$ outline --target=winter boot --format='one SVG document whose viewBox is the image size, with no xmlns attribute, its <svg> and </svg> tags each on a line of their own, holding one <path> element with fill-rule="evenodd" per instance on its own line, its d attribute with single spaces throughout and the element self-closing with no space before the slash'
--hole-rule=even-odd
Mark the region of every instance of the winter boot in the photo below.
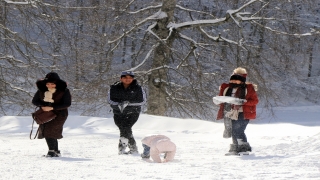
<svg viewBox="0 0 320 180">
<path fill-rule="evenodd" d="M 123 154 L 127 154 L 126 151 L 125 151 L 128 144 L 128 139 L 123 137 L 120 137 L 118 147 L 118 153 L 119 155 Z"/>
<path fill-rule="evenodd" d="M 57 153 L 53 150 L 49 150 L 46 156 L 47 157 L 59 157 Z"/>
<path fill-rule="evenodd" d="M 251 152 L 252 149 L 249 143 L 248 142 L 244 142 L 238 145 L 238 152 Z"/>
<path fill-rule="evenodd" d="M 55 150 L 55 153 L 59 156 L 57 157 L 61 157 L 61 155 L 60 150 Z"/>
<path fill-rule="evenodd" d="M 128 154 L 138 154 L 138 152 L 139 154 L 138 149 L 135 143 L 134 144 L 130 144 L 128 145 L 130 150 L 129 149 Z"/>
<path fill-rule="evenodd" d="M 128 145 L 129 149 L 130 149 L 128 153 L 131 154 L 135 154 L 139 153 L 138 150 L 137 145 L 136 147 L 136 142 L 132 134 L 131 134 L 129 138 Z"/>
<path fill-rule="evenodd" d="M 238 145 L 234 144 L 230 144 L 230 148 L 229 152 L 225 154 L 226 156 L 239 155 L 238 151 L 237 148 L 238 150 Z"/>
<path fill-rule="evenodd" d="M 150 155 L 146 155 L 143 153 L 142 152 L 141 157 L 144 159 L 149 159 L 150 157 Z"/>
</svg>

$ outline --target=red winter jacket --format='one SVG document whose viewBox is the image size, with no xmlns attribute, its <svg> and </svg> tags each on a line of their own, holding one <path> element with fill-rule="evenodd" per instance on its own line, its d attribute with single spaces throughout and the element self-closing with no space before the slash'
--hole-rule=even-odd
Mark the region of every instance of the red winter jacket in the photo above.
<svg viewBox="0 0 320 180">
<path fill-rule="evenodd" d="M 242 107 L 243 107 L 244 119 L 248 119 L 251 120 L 256 118 L 256 105 L 257 105 L 259 101 L 257 96 L 256 91 L 253 85 L 254 84 L 246 84 L 246 95 L 245 99 L 247 100 L 246 104 L 245 102 Z M 223 102 L 220 106 L 217 116 L 217 120 L 223 119 L 224 117 L 224 104 Z M 229 87 L 229 84 L 225 83 L 223 83 L 220 87 L 219 97 L 220 96 L 224 96 L 225 89 Z"/>
</svg>

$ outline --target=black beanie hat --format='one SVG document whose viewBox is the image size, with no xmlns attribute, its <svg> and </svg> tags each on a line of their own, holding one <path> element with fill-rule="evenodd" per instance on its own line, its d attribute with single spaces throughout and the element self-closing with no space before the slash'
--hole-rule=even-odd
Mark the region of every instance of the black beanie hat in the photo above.
<svg viewBox="0 0 320 180">
<path fill-rule="evenodd" d="M 246 82 L 246 77 L 238 74 L 233 74 L 230 78 L 230 80 L 240 80 L 242 82 Z"/>
<path fill-rule="evenodd" d="M 239 67 L 235 69 L 234 69 L 233 73 L 230 78 L 230 80 L 239 80 L 244 83 L 246 82 L 247 73 L 246 69 L 242 68 L 243 67 Z"/>
</svg>

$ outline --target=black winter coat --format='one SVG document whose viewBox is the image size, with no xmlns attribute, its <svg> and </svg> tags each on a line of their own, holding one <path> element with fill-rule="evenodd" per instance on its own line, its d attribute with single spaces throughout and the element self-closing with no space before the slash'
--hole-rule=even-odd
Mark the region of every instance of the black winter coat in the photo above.
<svg viewBox="0 0 320 180">
<path fill-rule="evenodd" d="M 118 106 L 120 104 L 124 102 L 125 101 L 129 101 L 130 104 L 124 109 L 123 114 L 136 113 L 140 113 L 141 111 L 141 106 L 145 103 L 146 99 L 145 93 L 141 86 L 138 84 L 136 80 L 133 80 L 133 81 L 126 90 L 121 82 L 117 82 L 110 86 L 110 90 L 108 96 L 108 101 L 112 108 L 114 114 L 121 114 L 120 110 Z"/>
<path fill-rule="evenodd" d="M 55 73 L 50 73 L 46 76 L 50 75 L 55 77 L 53 77 L 56 81 L 56 91 L 53 95 L 52 99 L 54 100 L 54 103 L 51 103 L 43 101 L 45 91 L 49 91 L 48 90 L 46 86 L 46 79 L 42 80 L 38 80 L 36 83 L 38 90 L 35 94 L 32 100 L 32 103 L 36 106 L 40 107 L 44 106 L 48 106 L 53 107 L 53 111 L 57 116 L 55 119 L 39 126 L 39 133 L 38 137 L 39 139 L 44 138 L 49 138 L 60 139 L 64 136 L 62 136 L 63 126 L 68 116 L 68 108 L 71 104 L 71 95 L 69 90 L 65 81 L 61 80 L 57 74 Z"/>
</svg>

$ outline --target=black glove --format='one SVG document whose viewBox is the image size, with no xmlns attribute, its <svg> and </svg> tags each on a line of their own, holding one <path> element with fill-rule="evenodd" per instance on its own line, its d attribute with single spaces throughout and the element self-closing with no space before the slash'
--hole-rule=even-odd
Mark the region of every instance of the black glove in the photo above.
<svg viewBox="0 0 320 180">
<path fill-rule="evenodd" d="M 50 102 L 44 102 L 43 101 L 42 106 L 52 107 L 52 103 Z"/>
</svg>

